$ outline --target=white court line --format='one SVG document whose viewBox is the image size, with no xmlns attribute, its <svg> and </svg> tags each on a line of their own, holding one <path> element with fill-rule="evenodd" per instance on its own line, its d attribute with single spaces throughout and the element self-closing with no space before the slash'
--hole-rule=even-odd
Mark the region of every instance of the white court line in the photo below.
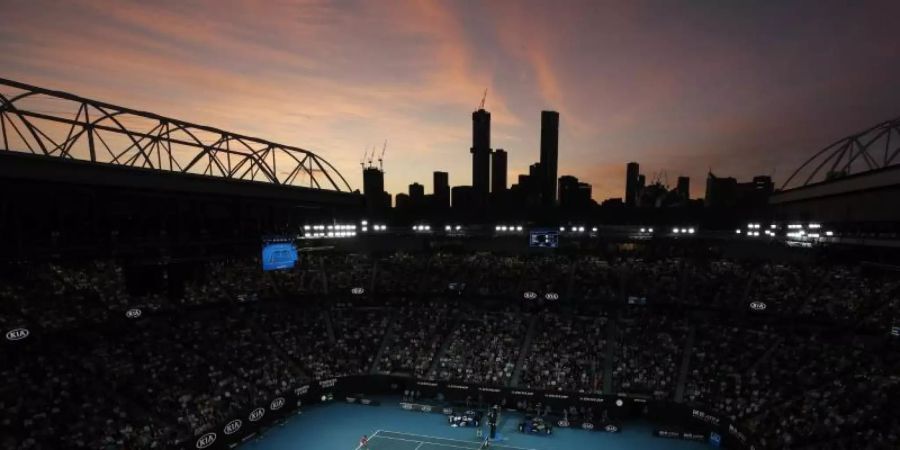
<svg viewBox="0 0 900 450">
<path fill-rule="evenodd" d="M 425 442 L 420 442 L 415 448 L 414 450 L 418 450 L 424 443 Z"/>
<path fill-rule="evenodd" d="M 421 437 L 431 439 L 439 439 L 443 441 L 449 441 L 464 442 L 467 444 L 481 445 L 481 441 L 470 441 L 459 439 L 444 438 L 436 436 L 429 436 L 425 434 L 405 433 L 400 431 L 382 430 L 378 430 L 386 433 L 399 434 L 406 436 L 410 436 Z M 520 447 L 516 447 L 509 445 L 497 444 L 497 446 L 505 448 L 512 448 L 518 450 L 538 450 L 533 448 Z M 431 444 L 440 445 L 444 445 L 437 442 L 430 442 Z M 389 436 L 380 436 L 378 437 L 385 438 Z M 398 438 L 390 438 L 394 440 Z"/>
<path fill-rule="evenodd" d="M 408 442 L 418 443 L 417 449 L 422 445 L 427 443 L 427 444 L 439 446 L 471 450 L 477 450 L 477 448 L 459 446 L 446 444 L 435 442 L 427 442 L 419 440 L 390 437 L 382 435 L 377 437 L 380 439 L 387 439 Z"/>
<path fill-rule="evenodd" d="M 370 437 L 370 439 L 375 437 L 379 434 L 378 433 L 382 431 L 382 430 L 378 429 L 380 430 L 376 430 Z M 360 450 L 361 446 L 361 444 L 354 449 L 355 450 Z"/>
</svg>

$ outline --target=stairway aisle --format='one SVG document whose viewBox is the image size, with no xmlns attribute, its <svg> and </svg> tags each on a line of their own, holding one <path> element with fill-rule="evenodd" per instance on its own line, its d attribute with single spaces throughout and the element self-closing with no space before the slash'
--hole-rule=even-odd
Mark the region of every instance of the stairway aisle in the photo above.
<svg viewBox="0 0 900 450">
<path fill-rule="evenodd" d="M 532 341 L 537 328 L 538 314 L 534 314 L 531 318 L 529 324 L 523 344 L 520 350 L 519 357 L 513 372 L 510 382 L 510 387 L 517 387 L 521 376 L 521 372 L 531 346 Z"/>
</svg>

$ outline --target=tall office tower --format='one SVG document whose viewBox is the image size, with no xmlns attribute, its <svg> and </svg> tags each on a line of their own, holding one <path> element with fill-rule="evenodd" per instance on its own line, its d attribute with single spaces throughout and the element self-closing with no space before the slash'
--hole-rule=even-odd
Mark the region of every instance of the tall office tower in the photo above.
<svg viewBox="0 0 900 450">
<path fill-rule="evenodd" d="M 385 200 L 384 183 L 384 172 L 378 168 L 370 166 L 363 169 L 363 192 L 368 214 L 377 214 L 383 212 L 390 207 L 390 200 L 389 196 Z"/>
<path fill-rule="evenodd" d="M 507 153 L 502 149 L 497 149 L 492 154 L 492 167 L 491 192 L 498 193 L 505 191 L 507 188 Z"/>
<path fill-rule="evenodd" d="M 435 171 L 433 174 L 433 188 L 435 208 L 442 210 L 450 209 L 450 197 L 449 176 L 447 172 Z"/>
<path fill-rule="evenodd" d="M 627 164 L 626 175 L 625 206 L 632 207 L 636 206 L 638 192 L 639 190 L 639 164 L 636 162 L 630 162 Z"/>
<path fill-rule="evenodd" d="M 490 188 L 490 158 L 491 154 L 490 141 L 490 113 L 482 109 L 480 109 L 472 113 L 473 129 L 473 143 L 471 149 L 473 166 L 472 173 L 472 187 L 476 194 L 486 198 Z"/>
<path fill-rule="evenodd" d="M 690 200 L 690 181 L 689 177 L 683 176 L 679 176 L 678 178 L 676 190 L 678 195 L 684 200 Z"/>
<path fill-rule="evenodd" d="M 558 162 L 558 143 L 559 113 L 554 111 L 542 111 L 541 116 L 541 134 L 540 161 L 543 172 L 541 181 L 540 179 L 542 204 L 545 206 L 554 206 L 556 202 Z"/>
</svg>

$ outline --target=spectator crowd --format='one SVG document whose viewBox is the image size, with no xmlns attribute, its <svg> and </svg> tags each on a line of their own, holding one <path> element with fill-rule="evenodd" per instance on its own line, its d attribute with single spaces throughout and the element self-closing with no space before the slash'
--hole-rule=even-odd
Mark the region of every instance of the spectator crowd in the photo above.
<svg viewBox="0 0 900 450">
<path fill-rule="evenodd" d="M 742 424 L 768 448 L 867 448 L 900 448 L 896 405 L 900 364 L 897 341 L 886 333 L 897 317 L 900 277 L 894 272 L 830 263 L 754 262 L 720 259 L 578 256 L 460 254 L 440 253 L 368 255 L 326 253 L 309 255 L 294 270 L 263 273 L 253 258 L 234 258 L 194 263 L 159 263 L 136 267 L 109 260 L 57 263 L 7 262 L 0 273 L 0 326 L 4 332 L 27 327 L 30 336 L 0 345 L 0 449 L 119 448 L 169 448 L 192 440 L 245 409 L 310 381 L 357 374 L 383 373 L 478 384 L 588 393 L 630 393 L 700 405 Z M 747 308 L 754 301 L 767 305 L 763 311 Z"/>
</svg>

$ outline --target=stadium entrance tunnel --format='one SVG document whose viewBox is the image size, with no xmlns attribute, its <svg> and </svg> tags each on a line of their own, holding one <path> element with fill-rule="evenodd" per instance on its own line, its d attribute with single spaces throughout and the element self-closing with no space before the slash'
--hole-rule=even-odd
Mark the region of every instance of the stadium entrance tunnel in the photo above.
<svg viewBox="0 0 900 450">
<path fill-rule="evenodd" d="M 630 395 L 602 395 L 479 385 L 441 381 L 418 380 L 400 376 L 380 375 L 364 375 L 326 379 L 304 384 L 251 407 L 184 444 L 182 449 L 229 449 L 256 437 L 268 429 L 292 417 L 304 406 L 320 403 L 337 402 L 355 403 L 387 407 L 392 405 L 381 405 L 370 397 L 397 396 L 400 400 L 397 406 L 406 410 L 449 415 L 460 410 L 466 402 L 479 402 L 486 405 L 496 404 L 506 408 L 515 408 L 518 402 L 540 403 L 558 412 L 573 406 L 579 409 L 586 407 L 606 411 L 606 421 L 592 418 L 581 420 L 564 416 L 549 414 L 546 419 L 555 427 L 575 427 L 596 432 L 618 432 L 632 420 L 646 419 L 657 425 L 654 435 L 660 438 L 701 441 L 725 448 L 755 450 L 760 447 L 735 423 L 723 416 L 704 409 L 670 401 Z M 441 402 L 421 399 L 440 397 Z M 416 392 L 415 398 L 410 398 L 409 392 Z"/>
</svg>

